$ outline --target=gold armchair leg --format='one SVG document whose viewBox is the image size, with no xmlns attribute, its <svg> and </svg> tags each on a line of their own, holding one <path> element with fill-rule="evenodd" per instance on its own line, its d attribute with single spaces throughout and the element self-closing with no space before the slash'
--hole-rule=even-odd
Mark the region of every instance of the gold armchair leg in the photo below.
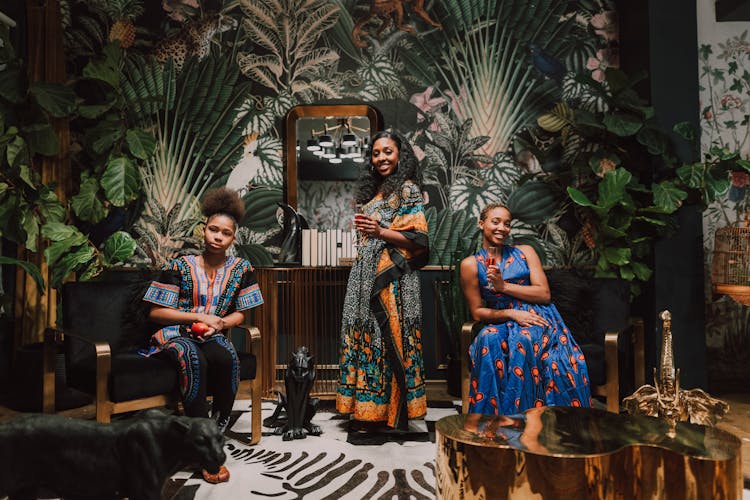
<svg viewBox="0 0 750 500">
<path fill-rule="evenodd" d="M 606 401 L 607 411 L 615 413 L 619 413 L 619 385 L 618 346 L 618 342 L 619 332 L 607 332 L 605 335 L 605 356 L 606 378 Z"/>
<path fill-rule="evenodd" d="M 262 382 L 263 374 L 262 370 L 263 362 L 261 358 L 261 336 L 260 331 L 257 327 L 244 324 L 238 326 L 245 331 L 246 350 L 255 355 L 257 364 L 256 369 L 256 376 L 251 382 L 251 417 L 252 421 L 251 425 L 252 435 L 249 445 L 255 445 L 261 440 L 262 426 L 261 414 L 262 406 Z M 249 319 L 247 313 L 245 319 L 247 323 Z"/>
<path fill-rule="evenodd" d="M 459 354 L 461 357 L 461 382 L 462 404 L 462 413 L 468 413 L 469 399 L 470 374 L 471 370 L 470 360 L 468 352 L 471 344 L 476 334 L 476 328 L 480 322 L 473 321 L 467 322 L 462 325 L 460 336 L 460 345 L 461 351 Z"/>
<path fill-rule="evenodd" d="M 109 381 L 111 370 L 111 350 L 108 343 L 100 342 L 94 344 L 96 355 L 96 394 L 95 398 L 96 414 L 96 421 L 102 423 L 110 423 L 113 411 L 113 405 L 110 400 L 109 389 Z"/>
<path fill-rule="evenodd" d="M 250 444 L 253 445 L 257 444 L 260 440 L 262 431 L 261 420 L 262 399 L 261 398 L 261 381 L 260 372 L 257 372 L 255 379 L 252 380 L 251 389 L 251 399 L 252 405 L 251 409 L 252 427 L 252 435 Z"/>
</svg>

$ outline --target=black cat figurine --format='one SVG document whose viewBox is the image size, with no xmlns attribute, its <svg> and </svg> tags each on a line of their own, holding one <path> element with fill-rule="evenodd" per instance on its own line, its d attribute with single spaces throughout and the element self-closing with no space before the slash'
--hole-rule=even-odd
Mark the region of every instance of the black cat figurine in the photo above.
<svg viewBox="0 0 750 500">
<path fill-rule="evenodd" d="M 274 413 L 263 421 L 265 427 L 276 427 L 275 434 L 281 434 L 284 441 L 305 438 L 307 434 L 316 436 L 322 434 L 322 429 L 311 421 L 317 409 L 318 398 L 308 398 L 315 378 L 314 358 L 308 354 L 307 348 L 303 346 L 290 356 L 290 361 L 285 376 L 285 382 L 286 396 L 279 391 L 275 391 L 279 399 Z M 282 417 L 282 412 L 286 413 Z"/>
</svg>

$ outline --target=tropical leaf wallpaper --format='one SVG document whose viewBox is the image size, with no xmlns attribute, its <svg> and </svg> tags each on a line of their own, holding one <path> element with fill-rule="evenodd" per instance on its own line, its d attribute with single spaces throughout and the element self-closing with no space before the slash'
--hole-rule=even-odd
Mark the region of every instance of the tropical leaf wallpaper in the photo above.
<svg viewBox="0 0 750 500">
<path fill-rule="evenodd" d="M 544 181 L 550 172 L 527 147 L 545 148 L 535 135 L 536 119 L 564 96 L 577 99 L 574 75 L 584 74 L 602 82 L 605 68 L 618 65 L 618 32 L 613 0 L 427 0 L 423 3 L 410 1 L 326 0 L 62 0 L 68 62 L 71 74 L 113 74 L 112 85 L 122 89 L 127 127 L 146 131 L 148 143 L 157 152 L 136 166 L 144 188 L 144 200 L 128 215 L 139 244 L 139 260 L 158 264 L 175 252 L 190 250 L 198 220 L 195 203 L 207 188 L 225 184 L 242 193 L 248 207 L 240 246 L 267 263 L 279 252 L 282 224 L 276 203 L 284 201 L 284 116 L 294 105 L 338 102 L 371 104 L 382 113 L 386 127 L 398 127 L 413 144 L 424 171 L 424 194 L 430 213 L 434 264 L 447 264 L 458 233 L 474 239 L 473 224 L 483 204 L 498 200 L 514 207 L 518 238 L 536 245 L 545 263 L 561 265 L 584 261 L 592 254 L 566 226 L 566 195 Z M 298 208 L 313 226 L 347 228 L 353 209 L 341 201 L 354 185 L 334 182 L 301 183 L 308 206 Z M 110 101 L 103 97 L 90 104 L 105 113 Z"/>
<path fill-rule="evenodd" d="M 698 5 L 699 78 L 700 89 L 701 153 L 706 154 L 715 146 L 740 153 L 742 159 L 750 159 L 750 41 L 747 23 L 715 22 L 714 2 L 699 0 Z M 719 388 L 723 391 L 746 390 L 743 381 L 750 375 L 750 309 L 725 296 L 716 296 L 711 289 L 711 266 L 716 229 L 734 225 L 743 218 L 750 204 L 750 176 L 744 172 L 734 172 L 727 194 L 712 203 L 704 213 L 704 233 L 706 300 L 706 336 L 709 388 Z"/>
</svg>

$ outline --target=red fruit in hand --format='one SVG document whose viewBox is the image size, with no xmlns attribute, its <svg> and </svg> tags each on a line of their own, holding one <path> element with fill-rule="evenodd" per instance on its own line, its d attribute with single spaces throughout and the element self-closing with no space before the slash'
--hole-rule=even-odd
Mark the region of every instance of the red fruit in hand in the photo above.
<svg viewBox="0 0 750 500">
<path fill-rule="evenodd" d="M 204 334 L 208 332 L 210 328 L 208 325 L 202 322 L 194 322 L 190 328 L 191 333 L 197 337 L 202 338 Z"/>
</svg>

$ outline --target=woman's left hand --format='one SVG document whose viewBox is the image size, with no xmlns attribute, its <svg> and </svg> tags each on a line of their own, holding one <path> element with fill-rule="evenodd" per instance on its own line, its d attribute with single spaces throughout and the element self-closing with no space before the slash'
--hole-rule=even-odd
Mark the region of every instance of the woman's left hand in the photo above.
<svg viewBox="0 0 750 500">
<path fill-rule="evenodd" d="M 371 238 L 380 238 L 381 233 L 383 229 L 377 221 L 368 216 L 358 216 L 354 221 L 355 226 L 358 231 L 364 235 Z"/>
</svg>

